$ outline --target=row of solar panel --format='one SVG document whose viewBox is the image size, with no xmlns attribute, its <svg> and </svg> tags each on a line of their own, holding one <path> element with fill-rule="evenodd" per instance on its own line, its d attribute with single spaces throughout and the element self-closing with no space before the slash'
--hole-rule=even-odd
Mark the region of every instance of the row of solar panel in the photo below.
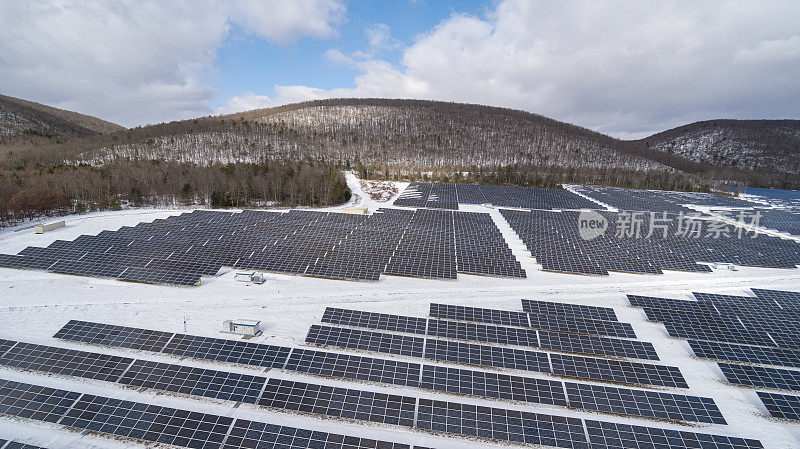
<svg viewBox="0 0 800 449">
<path fill-rule="evenodd" d="M 775 307 L 767 307 L 757 303 L 741 304 L 748 297 L 737 297 L 743 299 L 733 300 L 729 297 L 722 303 L 719 296 L 695 293 L 699 301 L 675 300 L 629 295 L 629 301 L 633 306 L 642 307 L 650 320 L 663 322 L 670 336 L 711 341 L 749 344 L 759 346 L 800 349 L 800 321 L 796 313 Z"/>
<path fill-rule="evenodd" d="M 283 367 L 287 370 L 343 379 L 364 380 L 474 396 L 558 405 L 588 410 L 655 418 L 725 424 L 725 420 L 712 400 L 707 398 L 648 391 L 528 378 L 446 367 L 399 362 L 318 351 L 294 349 Z M 0 350 L 0 365 L 25 370 L 33 370 L 118 383 L 126 385 L 212 398 L 278 407 L 278 405 L 266 403 L 262 391 L 273 392 L 277 385 L 263 377 L 162 363 L 27 343 L 0 340 L 4 347 L 12 345 L 9 349 Z"/>
<path fill-rule="evenodd" d="M 564 189 L 548 189 L 517 187 L 482 185 L 438 183 L 429 183 L 411 182 L 394 202 L 396 206 L 424 208 L 458 209 L 459 204 L 490 204 L 497 206 L 531 209 L 574 209 L 601 208 L 598 204 Z"/>
<path fill-rule="evenodd" d="M 552 354 L 553 366 L 552 371 L 545 353 L 467 344 L 429 339 L 429 344 L 424 356 L 432 359 L 486 366 L 505 367 L 544 372 L 555 371 L 559 374 L 583 378 L 631 383 L 685 386 L 685 382 L 677 368 L 620 361 Z M 288 356 L 289 348 L 210 338 L 135 329 L 91 323 L 72 321 L 57 333 L 56 337 L 106 345 L 128 347 L 185 356 L 269 367 L 282 365 Z M 346 329 L 324 328 L 315 325 L 309 333 L 309 342 L 316 344 L 338 346 L 388 353 L 423 357 L 422 339 L 385 334 L 369 333 Z M 614 367 L 614 372 L 601 371 Z"/>
<path fill-rule="evenodd" d="M 110 277 L 139 282 L 196 285 L 202 276 L 214 275 L 223 266 L 341 279 L 378 280 L 381 273 L 432 278 L 455 279 L 457 272 L 495 276 L 526 277 L 489 215 L 463 212 L 381 210 L 369 216 L 353 216 L 326 212 L 292 211 L 288 213 L 191 213 L 113 231 L 104 231 L 96 236 L 81 236 L 71 242 L 57 241 L 46 248 L 28 247 L 17 255 L 0 255 L 0 266 L 45 270 L 71 274 Z"/>
<path fill-rule="evenodd" d="M 259 403 L 261 405 L 369 421 L 411 426 L 427 430 L 511 441 L 567 447 L 590 447 L 586 442 L 581 419 L 569 418 L 438 401 L 419 400 L 416 423 L 407 417 L 415 410 L 408 398 L 273 379 Z M 55 394 L 35 386 L 36 394 L 31 394 L 31 385 L 0 389 L 0 413 L 54 422 L 62 425 L 150 441 L 194 447 L 220 447 L 224 438 L 224 447 L 275 447 L 257 439 L 265 436 L 256 432 L 236 432 L 237 425 L 230 426 L 231 417 L 218 426 L 221 417 L 197 414 L 141 404 L 67 392 Z M 761 447 L 757 441 L 729 437 L 668 430 L 593 421 L 586 421 L 587 428 L 596 430 L 590 434 L 591 447 L 617 447 L 607 443 L 616 439 L 622 444 L 627 440 L 640 442 L 638 447 L 659 447 L 657 440 L 649 440 L 652 436 L 677 438 L 673 447 L 695 447 L 691 442 L 706 442 L 707 447 Z M 276 436 L 277 426 L 255 423 L 263 429 L 272 427 L 271 444 L 290 441 Z M 293 447 L 313 447 L 324 439 L 310 439 L 294 443 Z M 44 407 L 29 404 L 32 397 L 52 407 Z M 252 430 L 253 422 L 238 420 L 245 424 L 237 427 Z M 398 445 L 380 446 L 345 445 L 343 447 L 403 447 Z M 54 406 L 60 406 L 63 418 L 55 417 Z M 575 423 L 574 431 L 565 432 L 565 425 Z M 69 395 L 69 401 L 48 401 L 52 396 L 60 400 Z M 222 431 L 226 427 L 231 429 L 226 439 Z M 453 419 L 456 412 L 460 419 Z"/>
<path fill-rule="evenodd" d="M 691 210 L 681 205 L 685 204 L 732 207 L 753 207 L 756 203 L 737 198 L 710 193 L 630 189 L 614 187 L 587 185 L 570 186 L 575 191 L 620 210 L 664 212 L 662 211 L 691 212 Z"/>
<path fill-rule="evenodd" d="M 36 446 L 28 444 L 0 439 L 0 449 L 46 449 L 40 446 Z"/>
<path fill-rule="evenodd" d="M 579 213 L 567 211 L 523 211 L 502 209 L 500 212 L 544 270 L 568 273 L 596 275 L 607 275 L 609 271 L 649 274 L 658 274 L 665 270 L 673 270 L 699 272 L 711 272 L 711 267 L 697 263 L 727 262 L 748 266 L 794 269 L 800 262 L 800 248 L 793 242 L 761 233 L 741 239 L 734 233 L 715 238 L 701 232 L 695 238 L 680 235 L 681 216 L 671 211 L 659 217 L 659 227 L 654 236 L 650 235 L 649 215 L 636 224 L 630 224 L 630 232 L 624 219 L 620 221 L 620 216 L 610 212 L 596 212 L 604 217 L 608 225 L 603 234 L 593 239 L 584 239 L 579 232 Z"/>
<path fill-rule="evenodd" d="M 242 449 L 315 448 L 320 447 L 342 449 L 409 449 L 408 445 L 297 428 L 166 407 L 93 395 L 0 379 L 0 414 L 50 423 L 79 430 L 85 430 L 111 436 L 128 438 L 145 442 L 201 449 Z"/>
<path fill-rule="evenodd" d="M 683 388 L 689 388 L 677 367 L 669 366 L 541 352 L 461 342 L 423 338 L 353 329 L 313 325 L 306 338 L 307 343 L 318 345 L 401 355 L 476 366 L 482 366 L 540 372 L 575 378 L 643 385 L 667 386 Z"/>
<path fill-rule="evenodd" d="M 693 293 L 697 301 L 680 300 L 628 295 L 631 305 L 644 308 L 649 319 L 665 322 L 670 335 L 704 337 L 706 340 L 690 340 L 689 344 L 698 357 L 740 362 L 795 367 L 800 367 L 800 352 L 791 348 L 769 347 L 791 344 L 791 336 L 797 329 L 799 315 L 792 309 L 800 298 L 800 292 L 752 289 L 756 297 L 699 293 Z M 800 391 L 800 371 L 788 369 L 718 362 L 718 366 L 728 382 L 738 385 L 759 388 L 769 388 L 781 390 Z M 779 393 L 758 391 L 757 394 L 772 417 L 787 419 L 800 419 L 800 397 Z M 733 343 L 729 341 L 739 341 L 753 345 Z"/>
<path fill-rule="evenodd" d="M 471 341 L 533 347 L 558 351 L 604 356 L 659 360 L 651 343 L 587 335 L 575 335 L 567 332 L 574 329 L 581 333 L 604 332 L 608 327 L 615 332 L 621 329 L 628 330 L 630 325 L 623 323 L 561 318 L 551 316 L 547 319 L 535 318 L 534 322 L 542 327 L 555 325 L 556 331 L 525 329 L 482 324 L 394 315 L 335 308 L 328 307 L 324 313 L 321 322 L 348 326 L 425 335 Z M 432 305 L 431 309 L 436 308 L 436 314 L 454 316 L 441 313 L 449 307 L 441 305 Z M 567 319 L 569 327 L 562 326 Z M 607 326 L 611 323 L 615 323 L 620 326 Z"/>
<path fill-rule="evenodd" d="M 523 300 L 523 309 L 527 308 L 526 312 L 522 312 L 454 305 L 432 303 L 430 307 L 430 316 L 454 320 L 482 322 L 513 326 L 528 327 L 549 322 L 536 320 L 535 316 L 556 317 L 557 321 L 553 321 L 550 327 L 540 329 L 587 334 L 616 336 L 628 338 L 636 338 L 632 328 L 628 323 L 619 323 L 612 309 L 598 307 L 540 301 Z"/>
<path fill-rule="evenodd" d="M 203 449 L 274 448 L 314 448 L 347 449 L 408 448 L 406 445 L 259 422 L 80 393 L 0 379 L 0 414 L 52 423 L 67 427 L 148 442 Z M 419 429 L 492 439 L 569 448 L 661 448 L 665 442 L 672 448 L 763 448 L 757 440 L 586 420 L 421 399 L 415 427 Z"/>
</svg>

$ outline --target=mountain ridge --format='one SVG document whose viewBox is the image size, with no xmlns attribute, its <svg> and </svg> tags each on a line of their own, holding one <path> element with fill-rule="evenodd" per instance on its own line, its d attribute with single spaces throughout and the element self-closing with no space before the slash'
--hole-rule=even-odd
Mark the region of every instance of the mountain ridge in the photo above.
<svg viewBox="0 0 800 449">
<path fill-rule="evenodd" d="M 30 101 L 0 94 L 0 138 L 11 138 L 25 134 L 49 137 L 82 137 L 95 134 L 107 134 L 125 130 L 125 127 L 88 115 L 53 107 Z"/>
<path fill-rule="evenodd" d="M 648 147 L 663 152 L 676 155 L 695 162 L 757 169 L 779 173 L 800 173 L 800 120 L 781 120 L 759 119 L 747 120 L 725 119 L 717 119 L 691 123 L 657 133 L 638 141 Z"/>
<path fill-rule="evenodd" d="M 169 160 L 179 162 L 254 162 L 275 159 L 300 160 L 319 160 L 350 165 L 361 163 L 377 168 L 405 173 L 519 165 L 579 169 L 666 170 L 696 174 L 713 172 L 716 177 L 745 178 L 748 173 L 794 174 L 800 171 L 800 120 L 711 120 L 684 125 L 637 140 L 622 140 L 579 126 L 525 111 L 499 107 L 439 101 L 368 98 L 346 98 L 315 100 L 216 116 L 209 116 L 127 129 L 103 120 L 26 101 L 0 95 L 0 108 L 11 101 L 19 108 L 36 111 L 52 118 L 51 134 L 75 138 L 65 147 L 64 160 L 73 163 L 101 163 L 122 159 Z"/>
</svg>

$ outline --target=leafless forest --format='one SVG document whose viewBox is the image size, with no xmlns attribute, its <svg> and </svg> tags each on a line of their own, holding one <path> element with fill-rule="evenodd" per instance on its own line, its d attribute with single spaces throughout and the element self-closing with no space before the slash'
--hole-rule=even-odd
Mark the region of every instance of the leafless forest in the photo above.
<svg viewBox="0 0 800 449">
<path fill-rule="evenodd" d="M 216 207 L 266 205 L 321 205 L 341 203 L 350 196 L 341 172 L 354 169 L 364 178 L 399 180 L 422 180 L 555 187 L 562 183 L 588 183 L 644 188 L 704 190 L 730 180 L 749 185 L 789 187 L 798 185 L 796 172 L 748 169 L 739 162 L 731 164 L 671 150 L 670 143 L 685 134 L 674 133 L 639 141 L 622 141 L 585 129 L 526 112 L 483 106 L 413 100 L 349 99 L 316 101 L 217 117 L 209 117 L 127 129 L 90 117 L 4 97 L 0 99 L 0 220 L 6 223 L 42 214 L 122 207 L 126 205 L 206 204 Z M 36 197 L 49 198 L 47 204 L 32 205 Z"/>
</svg>

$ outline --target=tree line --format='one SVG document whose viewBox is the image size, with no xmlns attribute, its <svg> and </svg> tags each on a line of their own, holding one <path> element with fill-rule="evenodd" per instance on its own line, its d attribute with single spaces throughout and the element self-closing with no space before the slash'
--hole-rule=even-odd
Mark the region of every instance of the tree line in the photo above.
<svg viewBox="0 0 800 449">
<path fill-rule="evenodd" d="M 115 210 L 127 206 L 156 206 L 205 205 L 214 208 L 272 206 L 324 206 L 346 202 L 351 196 L 340 167 L 332 165 L 296 162 L 232 163 L 203 165 L 152 160 L 151 161 L 117 162 L 96 166 L 88 164 L 63 164 L 46 167 L 41 165 L 7 167 L 0 172 L 0 225 L 7 225 L 40 216 L 97 210 Z"/>
</svg>

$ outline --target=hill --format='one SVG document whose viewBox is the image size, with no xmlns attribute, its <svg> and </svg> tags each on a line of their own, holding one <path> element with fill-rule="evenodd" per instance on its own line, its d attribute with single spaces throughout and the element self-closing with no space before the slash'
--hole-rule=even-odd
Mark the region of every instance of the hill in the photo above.
<svg viewBox="0 0 800 449">
<path fill-rule="evenodd" d="M 363 99 L 339 99 L 312 101 L 222 116 L 212 116 L 126 129 L 101 120 L 8 97 L 0 97 L 0 119 L 6 138 L 0 137 L 0 222 L 11 222 L 41 214 L 57 205 L 59 210 L 72 204 L 76 209 L 115 208 L 127 204 L 209 204 L 216 207 L 276 204 L 316 206 L 341 203 L 349 197 L 342 170 L 356 170 L 362 178 L 470 182 L 500 185 L 551 187 L 564 183 L 674 190 L 703 190 L 732 181 L 742 185 L 796 188 L 798 181 L 790 173 L 797 168 L 795 122 L 779 127 L 756 127 L 756 131 L 741 131 L 717 158 L 702 152 L 726 138 L 711 139 L 702 127 L 673 130 L 639 141 L 625 141 L 529 112 L 487 106 L 419 100 Z M 688 151 L 667 150 L 671 141 L 680 141 Z M 760 140 L 760 147 L 746 146 Z M 53 199 L 44 205 L 40 198 Z"/>
<path fill-rule="evenodd" d="M 88 151 L 80 151 L 76 159 L 91 161 L 107 161 L 122 158 L 139 158 L 188 162 L 205 161 L 225 162 L 275 160 L 312 160 L 354 165 L 359 163 L 403 173 L 505 166 L 514 164 L 582 168 L 618 168 L 632 170 L 654 170 L 682 162 L 678 158 L 612 138 L 590 130 L 523 111 L 475 105 L 414 100 L 358 99 L 335 99 L 314 101 L 217 117 L 209 117 L 132 129 L 123 143 L 96 146 Z"/>
<path fill-rule="evenodd" d="M 739 169 L 792 174 L 800 173 L 800 120 L 711 120 L 689 124 L 655 134 L 640 141 L 649 148 L 696 162 L 739 168 Z"/>
<path fill-rule="evenodd" d="M 66 137 L 80 137 L 98 134 L 105 134 L 124 130 L 124 127 L 98 118 L 79 113 L 56 108 L 0 94 L 0 141 L 19 136 L 36 136 L 65 138 Z"/>
</svg>

